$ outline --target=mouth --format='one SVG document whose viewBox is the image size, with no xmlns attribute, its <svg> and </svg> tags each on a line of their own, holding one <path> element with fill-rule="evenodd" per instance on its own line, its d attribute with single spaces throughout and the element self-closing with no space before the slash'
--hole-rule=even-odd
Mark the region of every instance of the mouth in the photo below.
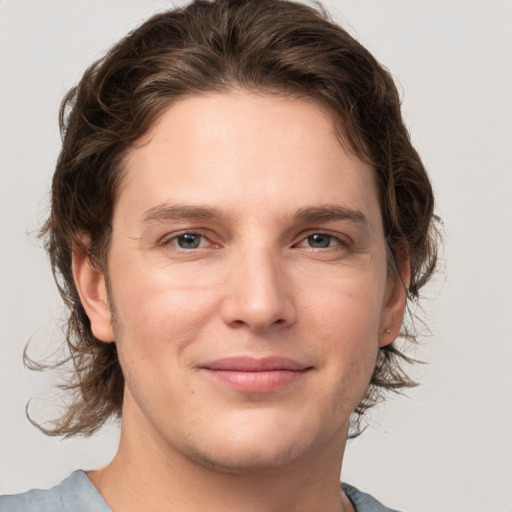
<svg viewBox="0 0 512 512">
<path fill-rule="evenodd" d="M 240 392 L 249 393 L 266 393 L 279 390 L 301 382 L 308 371 L 313 370 L 313 366 L 307 366 L 290 358 L 276 357 L 257 358 L 247 357 L 235 357 L 215 360 L 202 364 L 200 370 L 207 376 L 217 383 Z"/>
</svg>

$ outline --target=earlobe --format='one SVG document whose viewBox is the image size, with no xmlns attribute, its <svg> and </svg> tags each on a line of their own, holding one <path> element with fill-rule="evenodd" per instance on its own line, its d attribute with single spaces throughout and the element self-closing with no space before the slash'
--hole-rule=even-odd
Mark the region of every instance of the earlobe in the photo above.
<svg viewBox="0 0 512 512">
<path fill-rule="evenodd" d="M 381 347 L 392 343 L 400 334 L 407 298 L 408 289 L 410 281 L 410 261 L 407 253 L 400 258 L 399 265 L 399 276 L 390 277 L 389 289 L 384 306 L 383 311 L 379 335 L 379 346 Z"/>
<path fill-rule="evenodd" d="M 89 318 L 93 335 L 100 340 L 106 342 L 113 342 L 115 339 L 112 323 L 112 315 L 109 306 L 108 296 L 105 281 L 105 277 L 102 271 L 98 270 L 84 249 L 75 245 L 73 249 L 72 264 L 73 276 L 81 302 Z"/>
</svg>

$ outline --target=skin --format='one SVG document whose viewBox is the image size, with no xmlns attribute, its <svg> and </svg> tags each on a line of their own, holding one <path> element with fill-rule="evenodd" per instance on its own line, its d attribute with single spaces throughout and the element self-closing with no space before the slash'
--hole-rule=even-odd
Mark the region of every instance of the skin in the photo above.
<svg viewBox="0 0 512 512">
<path fill-rule="evenodd" d="M 220 511 L 351 511 L 351 505 L 339 489 L 339 478 L 350 415 L 365 393 L 374 368 L 379 347 L 391 342 L 399 333 L 405 301 L 404 285 L 389 279 L 375 171 L 340 145 L 330 114 L 312 102 L 240 92 L 184 98 L 167 110 L 129 155 L 114 212 L 112 241 L 108 259 L 109 294 L 103 274 L 78 250 L 74 256 L 74 276 L 95 336 L 105 342 L 116 341 L 126 381 L 120 448 L 111 465 L 88 475 L 113 510 Z M 229 387 L 204 370 L 206 362 L 241 356 L 255 358 L 279 356 L 293 359 L 308 369 L 289 384 L 261 392 L 251 390 Z M 401 275 L 407 283 L 407 263 Z"/>
</svg>

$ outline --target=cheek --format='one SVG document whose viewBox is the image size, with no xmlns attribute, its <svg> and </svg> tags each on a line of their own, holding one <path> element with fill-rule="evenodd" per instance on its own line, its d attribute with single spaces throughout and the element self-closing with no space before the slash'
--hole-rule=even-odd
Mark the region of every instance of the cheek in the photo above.
<svg viewBox="0 0 512 512">
<path fill-rule="evenodd" d="M 322 333 L 330 338 L 342 337 L 352 339 L 353 343 L 357 343 L 365 341 L 376 341 L 378 335 L 385 289 L 385 280 L 372 271 L 367 274 L 356 279 L 341 278 L 324 281 L 323 287 L 310 287 L 308 293 L 303 295 L 301 300 L 304 314 L 315 320 L 318 327 Z"/>
<path fill-rule="evenodd" d="M 128 268 L 118 264 L 115 268 L 117 274 L 112 276 L 114 304 L 118 326 L 117 341 L 122 365 L 125 373 L 131 370 L 139 374 L 154 375 L 162 372 L 166 373 L 186 364 L 187 347 L 195 340 L 199 339 L 214 317 L 214 312 L 218 307 L 216 303 L 217 292 L 213 286 L 207 286 L 204 281 L 175 278 L 138 268 L 133 264 Z M 123 275 L 130 275 L 130 279 L 123 279 Z"/>
<path fill-rule="evenodd" d="M 165 344 L 170 342 L 177 343 L 185 336 L 190 337 L 205 324 L 215 306 L 214 294 L 210 288 L 183 284 L 170 283 L 163 280 L 155 280 L 151 278 L 133 279 L 136 284 L 125 286 L 116 295 L 116 308 L 126 334 L 147 344 Z"/>
<path fill-rule="evenodd" d="M 384 289 L 380 290 L 374 285 L 358 281 L 349 286 L 348 281 L 341 285 L 332 285 L 310 295 L 304 306 L 305 313 L 304 318 L 310 318 L 310 338 L 314 345 L 314 349 L 329 377 L 325 381 L 325 386 L 330 386 L 335 390 L 334 402 L 340 405 L 339 396 L 350 394 L 354 407 L 363 396 L 374 369 L 378 353 L 380 321 Z M 367 281 L 374 281 L 375 275 Z"/>
<path fill-rule="evenodd" d="M 215 303 L 210 289 L 173 284 L 168 281 L 148 276 L 140 275 L 128 282 L 119 283 L 115 291 L 116 303 L 116 313 L 119 319 L 119 328 L 117 342 L 120 362 L 128 388 L 141 409 L 148 411 L 154 409 L 156 404 L 164 410 L 170 397 L 176 396 L 172 403 L 180 403 L 177 397 L 191 391 L 186 379 L 190 376 L 184 371 L 189 365 L 190 347 L 194 347 L 194 342 L 205 337 L 205 331 L 212 332 L 209 328 Z"/>
</svg>

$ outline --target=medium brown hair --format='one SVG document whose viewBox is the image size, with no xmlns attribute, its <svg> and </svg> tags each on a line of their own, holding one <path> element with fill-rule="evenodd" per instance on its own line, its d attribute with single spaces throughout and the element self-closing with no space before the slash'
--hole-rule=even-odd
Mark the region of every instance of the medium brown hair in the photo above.
<svg viewBox="0 0 512 512">
<path fill-rule="evenodd" d="M 73 278 L 71 265 L 73 247 L 80 247 L 107 273 L 106 262 L 116 195 L 123 172 L 123 158 L 167 107 L 185 96 L 240 88 L 263 93 L 308 98 L 327 108 L 338 123 L 341 143 L 375 167 L 378 180 L 390 271 L 393 279 L 398 279 L 398 258 L 408 255 L 412 268 L 407 300 L 415 301 L 436 267 L 436 233 L 433 221 L 434 200 L 431 186 L 423 165 L 410 140 L 400 112 L 400 99 L 391 76 L 362 45 L 329 19 L 326 13 L 298 3 L 284 0 L 198 0 L 186 7 L 156 14 L 115 45 L 106 55 L 88 68 L 79 83 L 64 97 L 60 112 L 62 147 L 53 179 L 50 216 L 42 230 L 60 294 L 69 310 L 66 339 L 69 356 L 58 364 L 72 362 L 72 377 L 61 386 L 70 392 L 69 402 L 64 414 L 49 428 L 39 427 L 51 435 L 89 435 L 99 429 L 109 418 L 121 415 L 124 379 L 114 343 L 103 343 L 92 334 L 89 320 L 80 301 Z M 393 343 L 380 349 L 378 360 L 367 394 L 355 411 L 355 420 L 382 398 L 384 390 L 397 390 L 413 385 L 401 366 L 409 360 Z M 403 323 L 402 340 L 415 341 L 415 333 Z M 83 247 L 84 233 L 91 243 Z"/>
</svg>

